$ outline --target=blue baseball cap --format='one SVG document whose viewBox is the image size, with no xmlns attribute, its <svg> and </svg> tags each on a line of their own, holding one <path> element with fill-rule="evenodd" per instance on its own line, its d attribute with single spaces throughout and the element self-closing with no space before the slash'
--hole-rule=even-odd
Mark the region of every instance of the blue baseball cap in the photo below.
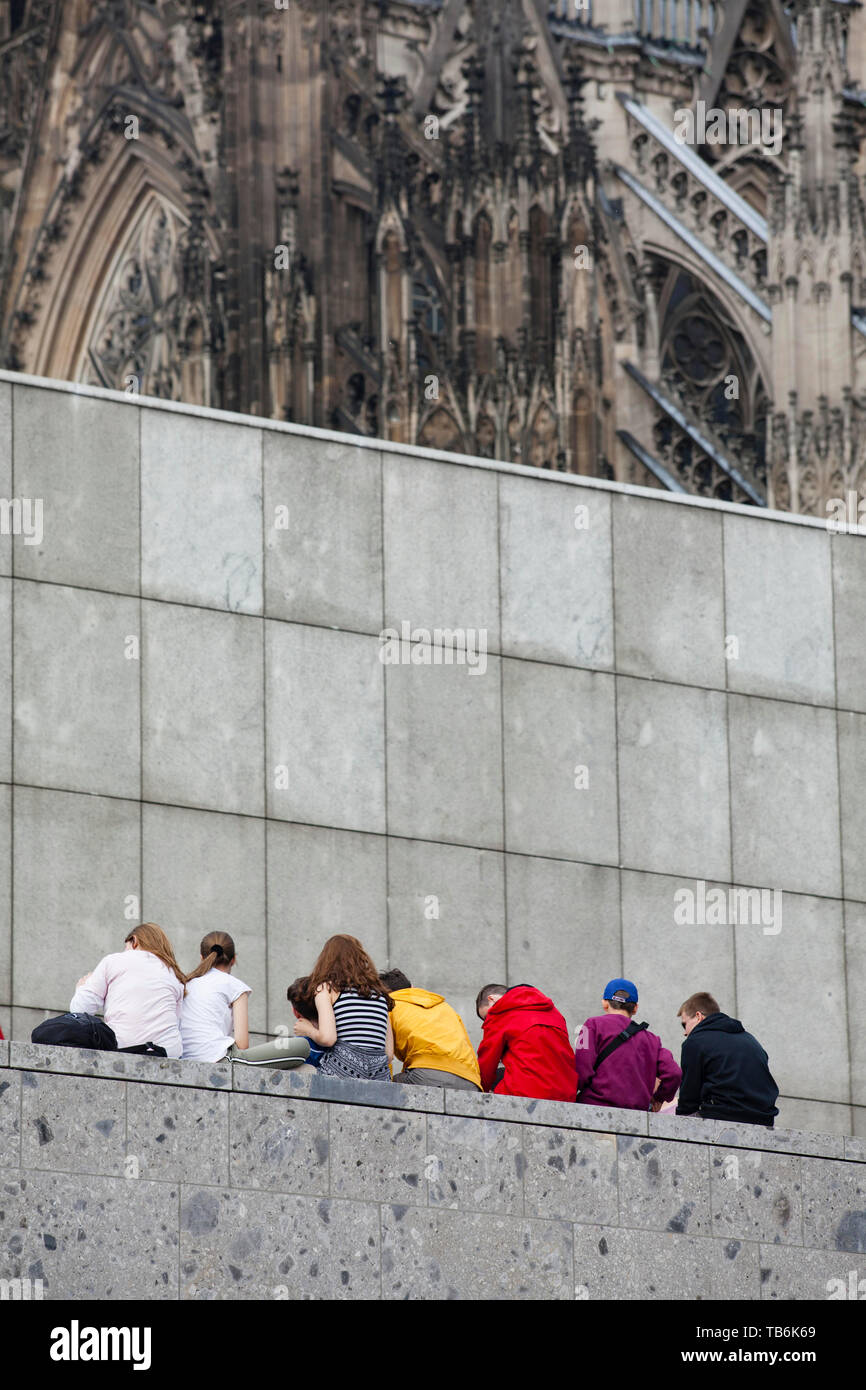
<svg viewBox="0 0 866 1390">
<path fill-rule="evenodd" d="M 624 1002 L 638 1004 L 638 991 L 634 983 L 626 979 L 618 978 L 610 981 L 606 986 L 603 993 L 603 1000 L 612 1001 L 615 995 L 625 995 Z"/>
</svg>

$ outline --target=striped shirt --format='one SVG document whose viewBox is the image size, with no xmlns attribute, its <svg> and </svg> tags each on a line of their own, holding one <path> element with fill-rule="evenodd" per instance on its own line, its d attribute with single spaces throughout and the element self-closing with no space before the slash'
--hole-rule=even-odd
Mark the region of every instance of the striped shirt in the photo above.
<svg viewBox="0 0 866 1390">
<path fill-rule="evenodd" d="M 388 1018 L 387 1002 L 384 996 L 376 995 L 371 998 L 363 998 L 354 988 L 342 992 L 333 1006 L 337 1029 L 337 1042 L 380 1051 L 385 1050 Z"/>
</svg>

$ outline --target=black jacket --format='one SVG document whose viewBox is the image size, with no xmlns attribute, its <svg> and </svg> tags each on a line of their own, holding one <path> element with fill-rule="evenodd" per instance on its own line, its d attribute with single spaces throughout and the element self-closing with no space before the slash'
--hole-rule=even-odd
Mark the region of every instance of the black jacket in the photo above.
<svg viewBox="0 0 866 1390">
<path fill-rule="evenodd" d="M 699 1114 L 703 1117 L 771 1125 L 778 1110 L 775 1103 L 780 1090 L 769 1070 L 767 1054 L 754 1037 L 745 1031 L 740 1021 L 716 1012 L 700 1022 L 683 1042 L 681 1057 L 682 1077 L 676 1114 Z"/>
</svg>

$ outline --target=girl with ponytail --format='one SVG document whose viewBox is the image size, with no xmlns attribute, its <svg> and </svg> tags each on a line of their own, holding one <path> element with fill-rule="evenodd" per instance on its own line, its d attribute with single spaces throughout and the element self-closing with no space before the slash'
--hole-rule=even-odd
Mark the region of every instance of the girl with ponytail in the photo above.
<svg viewBox="0 0 866 1390">
<path fill-rule="evenodd" d="M 231 1049 L 247 1049 L 249 1043 L 248 1016 L 248 1000 L 252 989 L 241 981 L 230 976 L 236 961 L 235 945 L 230 935 L 221 931 L 212 931 L 203 938 L 200 945 L 201 962 L 186 979 L 187 988 L 180 1021 L 184 1058 L 215 1062 L 226 1057 Z"/>
</svg>

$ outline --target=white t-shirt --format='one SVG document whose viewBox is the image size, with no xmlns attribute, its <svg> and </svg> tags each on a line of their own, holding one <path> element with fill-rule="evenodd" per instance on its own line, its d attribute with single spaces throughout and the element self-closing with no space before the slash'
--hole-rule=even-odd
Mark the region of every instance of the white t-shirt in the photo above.
<svg viewBox="0 0 866 1390">
<path fill-rule="evenodd" d="M 166 1049 L 168 1057 L 180 1058 L 182 1046 L 179 1025 L 183 985 L 171 969 L 152 953 L 142 948 L 111 953 L 102 959 L 83 985 L 77 989 L 70 1004 L 70 1012 L 102 1013 L 105 1021 L 114 1031 L 119 1049 L 151 1042 Z"/>
<path fill-rule="evenodd" d="M 251 993 L 250 987 L 227 972 L 212 967 L 207 973 L 188 982 L 186 997 L 183 1002 L 180 1024 L 184 1058 L 215 1062 L 223 1058 L 234 1041 L 232 1034 L 233 1029 L 232 1004 L 245 993 Z"/>
</svg>

